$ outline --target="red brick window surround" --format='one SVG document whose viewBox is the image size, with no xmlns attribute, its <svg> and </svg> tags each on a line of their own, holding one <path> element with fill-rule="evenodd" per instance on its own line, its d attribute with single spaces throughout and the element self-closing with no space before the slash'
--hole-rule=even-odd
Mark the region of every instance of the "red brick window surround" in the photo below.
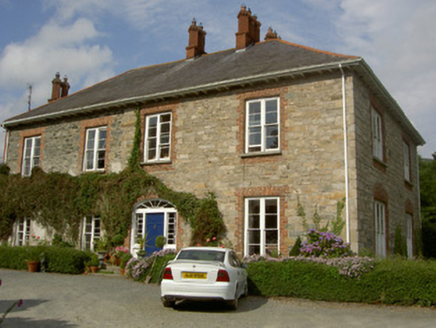
<svg viewBox="0 0 436 328">
<path fill-rule="evenodd" d="M 33 137 L 29 137 L 24 139 L 23 151 L 22 172 L 22 176 L 30 176 L 31 172 L 34 167 L 40 167 L 41 143 L 41 136 L 35 136 Z"/>
<path fill-rule="evenodd" d="M 25 130 L 20 132 L 20 153 L 18 167 L 20 167 L 22 176 L 30 176 L 33 167 L 41 167 L 42 169 L 42 165 L 44 154 L 44 140 L 45 128 L 38 128 L 34 129 Z"/>
<path fill-rule="evenodd" d="M 83 171 L 104 171 L 106 167 L 106 151 L 107 129 L 106 125 L 101 127 L 89 128 L 86 131 L 86 135 L 83 166 Z"/>
<path fill-rule="evenodd" d="M 145 116 L 145 124 L 144 147 L 144 163 L 169 162 L 171 159 L 171 144 L 172 112 L 165 112 L 163 113 L 158 113 Z"/>
<path fill-rule="evenodd" d="M 280 150 L 280 104 L 278 96 L 271 98 L 266 98 L 251 100 L 246 101 L 245 139 L 245 153 L 276 151 Z"/>
<path fill-rule="evenodd" d="M 111 138 L 110 129 L 110 125 L 113 121 L 113 117 L 102 117 L 98 118 L 81 121 L 81 135 L 79 163 L 80 170 L 84 172 L 106 172 L 108 167 L 108 154 L 110 150 L 110 142 Z"/>
<path fill-rule="evenodd" d="M 284 137 L 285 131 L 284 123 L 286 119 L 284 110 L 287 103 L 285 99 L 287 88 L 276 88 L 250 91 L 242 93 L 237 96 L 239 101 L 238 109 L 239 117 L 238 121 L 239 131 L 239 136 L 238 151 L 240 152 L 243 159 L 247 159 L 258 156 L 280 155 L 282 150 L 286 149 L 287 145 Z"/>
<path fill-rule="evenodd" d="M 257 197 L 255 198 L 246 198 L 245 201 L 245 255 L 279 255 L 280 237 L 280 198 L 276 197 Z"/>
</svg>

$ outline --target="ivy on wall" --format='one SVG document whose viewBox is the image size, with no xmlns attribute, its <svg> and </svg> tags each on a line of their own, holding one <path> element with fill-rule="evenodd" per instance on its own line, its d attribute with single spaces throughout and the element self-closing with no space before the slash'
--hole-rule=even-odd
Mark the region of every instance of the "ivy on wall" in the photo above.
<svg viewBox="0 0 436 328">
<path fill-rule="evenodd" d="M 141 138 L 139 109 L 138 109 L 135 130 L 134 145 L 125 170 L 119 173 L 102 174 L 98 173 L 88 173 L 73 177 L 64 173 L 45 173 L 39 168 L 34 168 L 30 177 L 23 177 L 9 174 L 9 170 L 5 164 L 0 165 L 0 240 L 6 240 L 11 234 L 14 221 L 18 218 L 31 218 L 47 229 L 62 235 L 72 242 L 77 242 L 80 233 L 79 229 L 84 216 L 89 215 L 100 216 L 103 227 L 109 238 L 119 234 L 126 236 L 130 227 L 133 207 L 138 199 L 152 195 L 167 200 L 176 206 L 179 214 L 188 222 L 192 229 L 191 244 L 198 243 L 213 235 L 220 239 L 224 237 L 226 230 L 216 201 L 212 193 L 203 199 L 199 199 L 190 193 L 175 191 L 169 188 L 160 180 L 142 170 L 139 164 L 140 158 L 140 142 Z"/>
</svg>

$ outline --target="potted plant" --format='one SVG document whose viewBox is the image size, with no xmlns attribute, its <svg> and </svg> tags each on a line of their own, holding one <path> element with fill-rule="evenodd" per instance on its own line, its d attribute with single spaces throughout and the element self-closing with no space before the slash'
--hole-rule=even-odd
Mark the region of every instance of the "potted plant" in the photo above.
<svg viewBox="0 0 436 328">
<path fill-rule="evenodd" d="M 40 250 L 35 246 L 29 246 L 27 250 L 26 258 L 27 264 L 28 272 L 37 272 L 40 262 Z"/>
<path fill-rule="evenodd" d="M 121 255 L 120 268 L 120 274 L 123 275 L 125 274 L 125 268 L 127 263 L 132 257 L 133 256 L 129 253 L 123 253 L 125 254 Z"/>
<path fill-rule="evenodd" d="M 143 238 L 139 237 L 138 236 L 137 243 L 139 243 L 140 248 L 137 254 L 139 258 L 143 258 L 145 257 L 147 253 L 144 247 L 148 244 L 147 239 L 148 234 L 146 232 Z"/>
<path fill-rule="evenodd" d="M 157 248 L 163 248 L 166 244 L 167 239 L 164 236 L 160 235 L 161 236 L 157 236 L 155 240 L 155 244 Z"/>
<path fill-rule="evenodd" d="M 98 258 L 97 255 L 93 254 L 91 257 L 90 262 L 89 260 L 88 265 L 92 273 L 96 273 L 98 272 L 99 264 L 100 263 Z"/>
</svg>

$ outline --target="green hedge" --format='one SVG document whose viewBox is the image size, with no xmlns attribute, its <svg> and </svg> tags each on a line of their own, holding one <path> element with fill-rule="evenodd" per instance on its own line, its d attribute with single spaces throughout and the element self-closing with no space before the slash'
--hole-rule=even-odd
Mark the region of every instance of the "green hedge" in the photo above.
<svg viewBox="0 0 436 328">
<path fill-rule="evenodd" d="M 72 248 L 49 246 L 28 246 L 16 247 L 0 246 L 0 267 L 4 268 L 20 270 L 26 270 L 27 266 L 26 262 L 29 253 L 36 253 L 41 255 L 44 260 L 45 272 L 51 272 L 73 274 L 83 273 L 85 268 L 85 263 L 90 260 L 91 252 L 82 251 Z"/>
<path fill-rule="evenodd" d="M 340 274 L 337 268 L 323 264 L 306 262 L 288 261 L 279 262 L 267 261 L 252 262 L 248 264 L 249 292 L 253 295 L 294 297 L 316 300 L 346 302 L 355 302 L 412 305 L 436 305 L 436 261 L 428 261 L 397 259 L 388 259 L 375 262 L 373 270 L 362 275 L 359 279 L 346 277 Z"/>
</svg>

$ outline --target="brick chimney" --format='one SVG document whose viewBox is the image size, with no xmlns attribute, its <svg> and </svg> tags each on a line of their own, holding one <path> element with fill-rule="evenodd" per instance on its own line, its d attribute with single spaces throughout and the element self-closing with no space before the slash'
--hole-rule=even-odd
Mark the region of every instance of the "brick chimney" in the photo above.
<svg viewBox="0 0 436 328">
<path fill-rule="evenodd" d="M 189 34 L 189 44 L 186 48 L 186 58 L 189 59 L 199 56 L 206 53 L 205 50 L 205 37 L 206 33 L 203 29 L 202 25 L 197 26 L 195 18 L 192 21 L 191 25 L 188 30 Z"/>
<path fill-rule="evenodd" d="M 238 31 L 236 34 L 236 49 L 238 50 L 243 49 L 250 45 L 251 45 L 260 41 L 260 29 L 261 23 L 257 20 L 257 16 L 252 15 L 250 9 L 247 10 L 246 6 L 242 5 L 239 13 L 237 17 L 238 19 Z"/>
<path fill-rule="evenodd" d="M 48 102 L 52 102 L 57 100 L 61 98 L 62 97 L 68 96 L 68 92 L 70 87 L 70 85 L 66 76 L 65 76 L 63 81 L 61 81 L 59 72 L 57 72 L 54 79 L 52 81 L 52 95 L 51 99 L 48 99 Z"/>
<path fill-rule="evenodd" d="M 63 82 L 61 84 L 62 89 L 61 92 L 61 96 L 62 98 L 66 96 L 68 96 L 68 94 L 70 87 L 70 83 L 69 85 L 67 76 L 64 76 Z"/>
<path fill-rule="evenodd" d="M 268 31 L 265 36 L 265 41 L 272 40 L 279 40 L 280 38 L 275 30 L 274 32 L 272 28 L 273 27 L 269 27 Z"/>
<path fill-rule="evenodd" d="M 60 79 L 60 74 L 58 71 L 55 75 L 55 77 L 52 81 L 52 94 L 51 99 L 47 100 L 50 102 L 52 102 L 58 100 L 60 97 L 61 89 L 61 85 L 62 81 Z"/>
</svg>

